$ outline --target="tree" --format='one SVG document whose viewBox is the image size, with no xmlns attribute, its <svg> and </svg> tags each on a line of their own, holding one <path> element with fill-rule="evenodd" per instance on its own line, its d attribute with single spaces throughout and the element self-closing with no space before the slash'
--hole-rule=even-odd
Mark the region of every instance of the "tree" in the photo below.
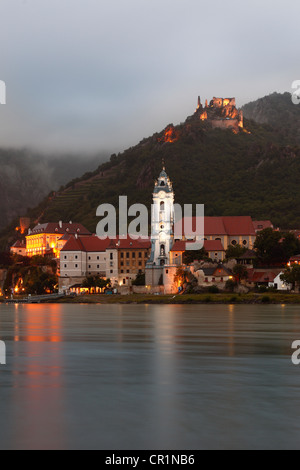
<svg viewBox="0 0 300 470">
<path fill-rule="evenodd" d="M 242 279 L 246 279 L 248 278 L 248 274 L 247 270 L 245 266 L 241 264 L 236 264 L 233 268 L 233 272 L 235 276 L 238 283 L 240 283 Z"/>
<path fill-rule="evenodd" d="M 145 286 L 145 273 L 139 273 L 140 274 L 137 274 L 136 278 L 133 282 L 132 280 L 132 285 L 139 286 Z"/>
<path fill-rule="evenodd" d="M 0 268 L 6 268 L 12 265 L 13 263 L 12 256 L 7 252 L 0 252 Z"/>
<path fill-rule="evenodd" d="M 300 253 L 300 242 L 298 238 L 291 232 L 284 233 L 276 231 L 270 228 L 268 228 L 261 231 L 257 236 L 254 247 L 257 249 L 258 256 L 261 263 L 267 264 L 278 263 L 286 263 L 289 259 L 292 256 Z"/>
<path fill-rule="evenodd" d="M 99 276 L 87 276 L 82 283 L 82 287 L 84 288 L 88 288 L 89 292 L 93 289 L 98 288 L 102 289 L 109 286 L 110 284 L 110 279 L 104 279 Z"/>
<path fill-rule="evenodd" d="M 230 291 L 228 292 L 233 292 L 235 287 L 236 287 L 237 283 L 233 279 L 229 279 L 228 281 L 227 279 L 225 286 L 226 290 Z"/>
<path fill-rule="evenodd" d="M 204 247 L 202 249 L 198 250 L 188 250 L 183 253 L 183 263 L 188 265 L 192 263 L 196 260 L 200 261 L 201 260 L 206 259 L 208 258 L 208 254 Z"/>
<path fill-rule="evenodd" d="M 226 251 L 226 259 L 237 259 L 244 254 L 247 250 L 246 248 L 241 246 L 241 245 L 238 244 L 234 246 L 233 245 L 229 245 Z"/>
<path fill-rule="evenodd" d="M 288 261 L 291 256 L 298 254 L 300 254 L 300 241 L 292 232 L 289 232 L 282 234 L 283 238 L 281 245 L 285 259 L 285 261 Z"/>
<path fill-rule="evenodd" d="M 281 243 L 280 242 L 282 235 L 280 232 L 275 231 L 271 228 L 266 228 L 258 233 L 254 246 L 257 251 L 259 261 L 263 264 L 279 263 L 284 261 L 284 255 Z"/>
<path fill-rule="evenodd" d="M 300 265 L 294 265 L 291 267 L 287 267 L 283 273 L 280 277 L 281 280 L 287 284 L 291 284 L 293 289 L 300 284 Z"/>
</svg>

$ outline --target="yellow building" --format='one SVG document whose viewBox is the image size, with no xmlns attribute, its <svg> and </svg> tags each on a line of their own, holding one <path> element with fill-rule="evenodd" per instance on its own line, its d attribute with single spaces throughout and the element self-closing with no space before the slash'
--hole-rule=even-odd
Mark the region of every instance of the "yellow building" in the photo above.
<svg viewBox="0 0 300 470">
<path fill-rule="evenodd" d="M 81 224 L 69 222 L 69 223 L 60 222 L 56 223 L 37 224 L 33 229 L 29 229 L 28 234 L 26 237 L 26 255 L 30 257 L 37 255 L 43 256 L 47 254 L 52 255 L 57 258 L 59 258 L 61 250 L 67 241 L 70 235 L 87 236 L 91 235 L 89 231 Z"/>
</svg>

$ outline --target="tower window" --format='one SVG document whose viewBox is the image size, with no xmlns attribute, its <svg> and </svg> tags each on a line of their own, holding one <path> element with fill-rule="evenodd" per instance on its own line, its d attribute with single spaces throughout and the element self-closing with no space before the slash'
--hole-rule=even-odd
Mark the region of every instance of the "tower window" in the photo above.
<svg viewBox="0 0 300 470">
<path fill-rule="evenodd" d="M 162 202 L 160 202 L 160 210 L 163 211 L 165 210 L 165 204 L 162 200 Z"/>
</svg>

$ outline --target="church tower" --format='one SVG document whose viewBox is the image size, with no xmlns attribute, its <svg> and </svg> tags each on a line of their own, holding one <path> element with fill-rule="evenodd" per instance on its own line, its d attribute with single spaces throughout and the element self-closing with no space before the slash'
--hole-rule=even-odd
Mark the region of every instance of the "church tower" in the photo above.
<svg viewBox="0 0 300 470">
<path fill-rule="evenodd" d="M 162 267 L 169 264 L 170 260 L 170 253 L 173 243 L 174 206 L 174 194 L 172 184 L 166 172 L 165 167 L 164 167 L 155 183 L 153 195 L 153 199 L 151 223 L 151 240 L 152 246 L 150 262 L 154 266 Z"/>
</svg>

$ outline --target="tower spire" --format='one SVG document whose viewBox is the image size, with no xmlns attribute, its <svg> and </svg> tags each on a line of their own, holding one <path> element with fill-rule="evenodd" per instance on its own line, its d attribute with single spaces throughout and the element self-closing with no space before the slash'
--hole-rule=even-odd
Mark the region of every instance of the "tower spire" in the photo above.
<svg viewBox="0 0 300 470">
<path fill-rule="evenodd" d="M 162 160 L 162 165 L 163 171 L 167 170 L 165 168 L 165 161 L 163 157 Z"/>
</svg>

